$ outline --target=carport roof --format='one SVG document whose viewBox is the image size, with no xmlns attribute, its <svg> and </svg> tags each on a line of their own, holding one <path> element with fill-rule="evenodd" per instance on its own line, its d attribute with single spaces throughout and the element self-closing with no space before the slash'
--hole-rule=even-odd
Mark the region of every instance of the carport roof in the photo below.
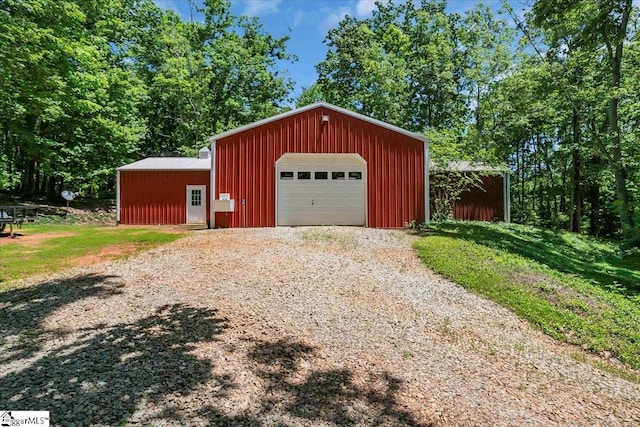
<svg viewBox="0 0 640 427">
<path fill-rule="evenodd" d="M 151 157 L 117 168 L 118 171 L 126 170 L 134 171 L 155 170 L 211 170 L 211 159 L 204 159 L 180 157 Z"/>
<path fill-rule="evenodd" d="M 472 172 L 478 172 L 499 173 L 510 172 L 510 169 L 505 165 L 490 165 L 478 162 L 464 161 L 452 161 L 443 166 L 442 164 L 436 161 L 430 161 L 430 169 L 436 171 Z"/>
</svg>

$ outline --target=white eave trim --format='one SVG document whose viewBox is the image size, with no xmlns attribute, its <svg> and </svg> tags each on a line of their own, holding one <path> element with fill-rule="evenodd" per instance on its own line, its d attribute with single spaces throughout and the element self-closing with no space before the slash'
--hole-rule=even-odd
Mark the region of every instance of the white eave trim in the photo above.
<svg viewBox="0 0 640 427">
<path fill-rule="evenodd" d="M 139 172 L 144 171 L 210 171 L 210 168 L 152 168 L 129 168 L 123 167 L 125 168 L 118 168 L 115 170 L 119 172 L 122 171 L 128 172 L 133 171 Z"/>
<path fill-rule="evenodd" d="M 407 130 L 396 126 L 355 112 L 324 102 L 319 102 L 295 109 L 252 123 L 215 135 L 209 138 L 210 142 L 231 136 L 278 120 L 320 107 L 326 108 L 355 118 L 398 133 L 415 139 L 421 141 L 427 141 L 427 137 Z"/>
</svg>

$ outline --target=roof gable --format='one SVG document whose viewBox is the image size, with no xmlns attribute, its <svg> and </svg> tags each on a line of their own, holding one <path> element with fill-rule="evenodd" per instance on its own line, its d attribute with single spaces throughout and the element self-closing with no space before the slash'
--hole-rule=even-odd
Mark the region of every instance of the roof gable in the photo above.
<svg viewBox="0 0 640 427">
<path fill-rule="evenodd" d="M 270 117 L 233 129 L 221 133 L 210 137 L 209 140 L 211 142 L 215 141 L 280 120 L 300 113 L 318 108 L 326 108 L 355 118 L 372 124 L 421 141 L 428 141 L 427 137 L 379 120 L 324 102 L 320 102 L 298 108 Z"/>
</svg>

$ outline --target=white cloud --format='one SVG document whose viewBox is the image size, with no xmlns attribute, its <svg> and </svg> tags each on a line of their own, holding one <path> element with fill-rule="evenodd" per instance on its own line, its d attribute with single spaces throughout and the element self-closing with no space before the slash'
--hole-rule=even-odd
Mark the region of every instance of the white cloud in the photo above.
<svg viewBox="0 0 640 427">
<path fill-rule="evenodd" d="M 355 11 L 357 16 L 361 17 L 369 14 L 377 9 L 376 0 L 358 0 L 358 1 L 355 7 Z M 387 5 L 389 2 L 389 0 L 377 0 L 383 5 Z"/>
<path fill-rule="evenodd" d="M 352 14 L 352 11 L 350 7 L 341 7 L 332 10 L 326 9 L 327 14 L 324 20 L 322 21 L 320 26 L 322 31 L 325 32 L 334 27 L 346 16 Z"/>
<path fill-rule="evenodd" d="M 301 10 L 297 10 L 295 13 L 292 25 L 294 28 L 300 26 L 305 18 L 305 12 Z"/>
<path fill-rule="evenodd" d="M 244 15 L 251 16 L 261 16 L 271 14 L 278 12 L 280 4 L 282 0 L 246 0 L 246 6 L 243 12 Z"/>
</svg>

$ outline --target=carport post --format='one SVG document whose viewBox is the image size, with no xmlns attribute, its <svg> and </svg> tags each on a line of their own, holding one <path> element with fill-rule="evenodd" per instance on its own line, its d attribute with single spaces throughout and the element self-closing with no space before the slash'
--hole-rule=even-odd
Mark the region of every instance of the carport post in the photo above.
<svg viewBox="0 0 640 427">
<path fill-rule="evenodd" d="M 504 198 L 503 202 L 504 210 L 504 221 L 510 224 L 510 208 L 511 204 L 510 197 L 510 171 L 505 171 L 503 179 L 504 186 L 503 190 Z"/>
</svg>

